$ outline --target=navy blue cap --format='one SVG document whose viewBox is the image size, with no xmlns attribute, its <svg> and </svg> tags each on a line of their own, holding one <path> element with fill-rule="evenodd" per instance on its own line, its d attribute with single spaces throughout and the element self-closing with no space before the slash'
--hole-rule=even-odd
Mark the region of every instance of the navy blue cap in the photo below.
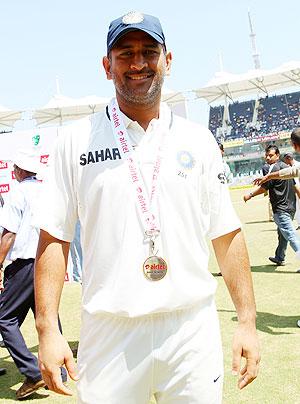
<svg viewBox="0 0 300 404">
<path fill-rule="evenodd" d="M 158 42 L 163 45 L 165 44 L 165 38 L 159 19 L 153 16 L 140 13 L 141 12 L 133 11 L 115 20 L 110 23 L 109 29 L 107 37 L 107 53 L 109 53 L 112 48 L 115 44 L 122 36 L 131 31 L 140 30 L 145 32 L 155 39 Z"/>
</svg>

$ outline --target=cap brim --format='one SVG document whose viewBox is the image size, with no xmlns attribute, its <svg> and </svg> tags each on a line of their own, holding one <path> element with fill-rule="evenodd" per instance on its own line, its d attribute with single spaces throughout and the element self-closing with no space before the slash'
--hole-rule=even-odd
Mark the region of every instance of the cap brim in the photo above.
<svg viewBox="0 0 300 404">
<path fill-rule="evenodd" d="M 156 33 L 146 29 L 133 27 L 130 27 L 126 28 L 119 33 L 112 43 L 108 45 L 107 50 L 107 52 L 109 52 L 123 36 L 130 32 L 135 31 L 142 31 L 148 34 L 149 35 L 159 43 L 162 45 L 164 44 L 164 40 L 158 35 Z"/>
</svg>

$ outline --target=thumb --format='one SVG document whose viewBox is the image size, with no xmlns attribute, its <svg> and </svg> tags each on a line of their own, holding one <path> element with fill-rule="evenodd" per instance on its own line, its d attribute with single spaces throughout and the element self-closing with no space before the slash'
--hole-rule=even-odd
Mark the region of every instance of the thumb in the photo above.
<svg viewBox="0 0 300 404">
<path fill-rule="evenodd" d="M 79 377 L 78 377 L 76 365 L 74 359 L 72 355 L 70 355 L 66 358 L 65 359 L 65 366 L 69 375 L 72 380 L 77 381 L 79 380 Z"/>
</svg>

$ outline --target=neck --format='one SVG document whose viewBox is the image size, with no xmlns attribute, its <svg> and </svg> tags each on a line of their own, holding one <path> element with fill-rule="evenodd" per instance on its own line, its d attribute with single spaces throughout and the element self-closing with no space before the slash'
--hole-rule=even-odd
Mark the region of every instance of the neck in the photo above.
<svg viewBox="0 0 300 404">
<path fill-rule="evenodd" d="M 121 100 L 117 97 L 118 104 L 121 111 L 129 118 L 134 121 L 137 121 L 142 128 L 146 131 L 151 120 L 159 118 L 160 100 L 152 105 L 146 105 L 146 106 L 142 104 L 138 105 L 129 104 Z"/>
</svg>

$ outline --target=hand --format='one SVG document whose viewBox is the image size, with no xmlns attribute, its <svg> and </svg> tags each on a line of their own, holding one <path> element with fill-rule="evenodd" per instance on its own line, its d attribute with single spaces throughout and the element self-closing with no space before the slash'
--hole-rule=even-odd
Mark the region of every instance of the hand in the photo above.
<svg viewBox="0 0 300 404">
<path fill-rule="evenodd" d="M 257 377 L 259 368 L 260 356 L 259 342 L 255 327 L 253 326 L 239 324 L 236 330 L 233 340 L 233 350 L 232 373 L 234 375 L 239 375 L 238 386 L 239 389 L 242 389 L 253 381 Z M 241 360 L 243 356 L 246 360 L 246 364 L 241 370 Z"/>
<path fill-rule="evenodd" d="M 65 338 L 61 335 L 59 331 L 49 332 L 42 335 L 40 333 L 39 342 L 39 365 L 42 375 L 42 377 L 49 389 L 59 394 L 71 396 L 73 392 L 63 384 L 61 377 L 60 367 L 64 365 L 71 379 L 77 382 L 78 378 L 76 371 L 76 367 L 72 352 Z"/>
<path fill-rule="evenodd" d="M 4 290 L 4 283 L 3 285 L 4 281 L 4 271 L 2 267 L 0 270 L 0 292 Z"/>
<path fill-rule="evenodd" d="M 254 185 L 258 185 L 259 186 L 268 181 L 268 175 L 266 175 L 266 176 L 258 178 L 256 178 L 253 182 Z"/>
<path fill-rule="evenodd" d="M 250 194 L 245 194 L 243 197 L 244 202 L 246 202 L 252 198 L 252 195 Z"/>
</svg>

